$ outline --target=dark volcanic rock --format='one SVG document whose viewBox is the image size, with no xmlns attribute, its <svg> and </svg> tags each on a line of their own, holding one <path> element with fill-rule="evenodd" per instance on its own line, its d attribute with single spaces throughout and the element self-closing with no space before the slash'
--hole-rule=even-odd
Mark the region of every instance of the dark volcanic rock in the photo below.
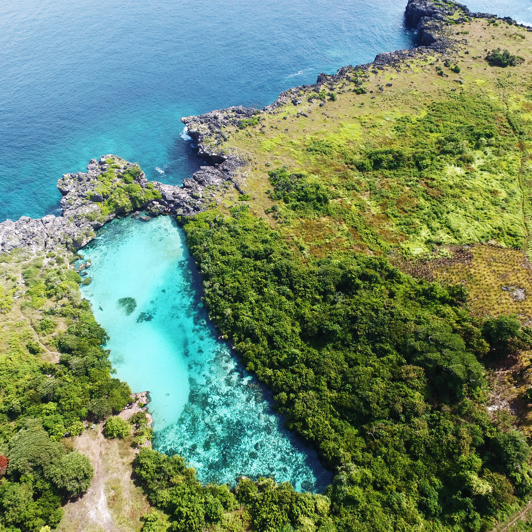
<svg viewBox="0 0 532 532">
<path fill-rule="evenodd" d="M 249 119 L 260 121 L 263 114 L 270 113 L 283 106 L 300 106 L 305 98 L 301 96 L 312 91 L 334 90 L 334 84 L 340 82 L 356 82 L 355 71 L 364 73 L 377 72 L 387 67 L 410 67 L 409 61 L 424 54 L 443 53 L 456 42 L 451 36 L 449 19 L 453 16 L 453 22 L 457 23 L 474 18 L 495 19 L 495 15 L 471 12 L 463 5 L 456 2 L 437 3 L 430 0 L 408 0 L 405 15 L 405 23 L 409 27 L 417 30 L 419 46 L 412 49 L 379 54 L 372 63 L 355 67 L 347 66 L 342 68 L 334 75 L 320 74 L 315 85 L 296 87 L 283 92 L 274 103 L 261 110 L 246 108 L 241 106 L 215 111 L 202 115 L 182 118 L 182 122 L 186 124 L 188 133 L 198 146 L 199 156 L 213 166 L 203 166 L 180 187 L 153 182 L 154 187 L 161 191 L 162 199 L 154 200 L 143 206 L 152 217 L 164 213 L 172 213 L 177 216 L 191 216 L 206 209 L 211 200 L 215 188 L 219 188 L 225 183 L 231 183 L 240 193 L 244 192 L 238 169 L 248 163 L 234 155 L 224 153 L 219 147 L 228 138 L 224 131 L 227 126 L 240 127 Z M 104 218 L 97 203 L 106 199 L 98 189 L 98 176 L 108 168 L 106 161 L 110 157 L 125 170 L 131 164 L 115 156 L 107 155 L 98 161 L 91 159 L 86 173 L 66 174 L 57 185 L 63 196 L 61 201 L 62 213 L 59 217 L 50 215 L 36 221 L 24 216 L 15 222 L 9 220 L 0 224 L 0 253 L 19 248 L 34 252 L 52 249 L 60 244 L 75 249 L 82 247 L 94 237 L 96 230 L 118 214 L 113 212 Z M 136 181 L 142 188 L 148 184 L 143 172 Z M 512 19 L 504 18 L 505 23 L 517 25 Z M 300 116 L 306 116 L 305 112 L 300 112 Z"/>
<path fill-rule="evenodd" d="M 58 182 L 58 188 L 63 196 L 61 200 L 62 215 L 58 217 L 50 215 L 34 220 L 24 216 L 15 222 L 8 220 L 0 224 L 0 253 L 10 251 L 15 248 L 23 249 L 34 253 L 55 248 L 60 245 L 76 249 L 80 248 L 90 241 L 95 235 L 95 231 L 101 227 L 107 222 L 115 218 L 116 212 L 104 217 L 97 203 L 105 198 L 96 189 L 101 183 L 98 178 L 108 167 L 106 161 L 111 158 L 115 163 L 120 165 L 120 170 L 125 170 L 133 165 L 122 159 L 111 155 L 107 155 L 98 160 L 92 159 L 87 167 L 87 173 L 65 174 Z M 138 178 L 137 183 L 144 186 L 148 183 L 143 173 Z"/>
</svg>

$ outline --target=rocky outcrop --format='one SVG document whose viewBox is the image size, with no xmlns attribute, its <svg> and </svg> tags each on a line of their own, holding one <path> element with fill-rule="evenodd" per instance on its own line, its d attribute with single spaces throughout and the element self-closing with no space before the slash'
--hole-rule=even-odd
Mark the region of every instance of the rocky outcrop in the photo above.
<svg viewBox="0 0 532 532">
<path fill-rule="evenodd" d="M 215 149 L 227 138 L 223 132 L 223 128 L 230 126 L 237 126 L 244 120 L 252 119 L 258 110 L 254 109 L 238 106 L 220 110 L 214 111 L 198 116 L 191 116 L 180 119 L 187 127 L 188 133 L 197 145 L 199 150 L 198 155 L 211 164 L 217 164 L 222 163 L 227 159 Z"/>
<path fill-rule="evenodd" d="M 430 46 L 437 43 L 444 46 L 447 44 L 443 29 L 451 17 L 458 16 L 457 22 L 464 22 L 466 19 L 463 10 L 459 4 L 451 4 L 453 3 L 439 5 L 429 0 L 409 0 L 405 13 L 405 23 L 408 27 L 417 29 L 419 43 L 423 46 Z"/>
<path fill-rule="evenodd" d="M 85 173 L 65 174 L 59 181 L 57 186 L 63 196 L 61 200 L 62 216 L 49 215 L 39 219 L 32 219 L 24 216 L 15 222 L 8 220 L 0 224 L 0 253 L 7 252 L 17 248 L 35 253 L 53 249 L 61 245 L 77 249 L 83 246 L 94 237 L 96 230 L 115 217 L 116 212 L 103 217 L 98 202 L 104 199 L 99 193 L 98 188 L 101 183 L 99 178 L 108 168 L 107 160 L 112 159 L 124 170 L 133 165 L 117 157 L 108 155 L 103 157 L 99 161 L 91 160 Z M 142 173 L 139 179 L 139 184 L 144 185 L 148 182 Z"/>
<path fill-rule="evenodd" d="M 153 187 L 161 193 L 161 199 L 151 200 L 142 206 L 152 217 L 164 213 L 171 213 L 177 216 L 191 216 L 205 209 L 215 195 L 215 190 L 225 183 L 236 187 L 241 194 L 245 192 L 237 170 L 248 163 L 232 154 L 224 153 L 221 146 L 228 138 L 224 130 L 229 126 L 238 127 L 260 122 L 262 114 L 275 112 L 279 107 L 290 105 L 299 106 L 303 100 L 302 94 L 314 91 L 333 90 L 338 82 L 353 82 L 353 71 L 366 72 L 392 67 L 399 69 L 410 60 L 424 54 L 443 53 L 456 42 L 449 29 L 455 24 L 474 18 L 498 18 L 493 15 L 470 12 L 467 7 L 456 2 L 436 2 L 432 0 L 408 0 L 405 15 L 405 24 L 418 31 L 418 46 L 410 50 L 379 54 L 372 63 L 355 67 L 347 66 L 342 68 L 334 75 L 320 74 L 314 85 L 296 87 L 283 92 L 274 103 L 261 110 L 246 108 L 241 106 L 215 111 L 201 115 L 182 118 L 189 134 L 197 145 L 200 157 L 212 166 L 204 166 L 189 179 L 185 179 L 181 187 L 152 182 Z M 95 231 L 114 218 L 120 211 L 102 214 L 101 205 L 106 198 L 101 194 L 100 177 L 108 168 L 107 162 L 110 157 L 123 171 L 133 165 L 115 156 L 107 155 L 98 160 L 90 160 L 86 173 L 66 174 L 57 185 L 63 196 L 61 201 L 62 215 L 57 217 L 50 215 L 36 221 L 24 216 L 15 222 L 9 220 L 0 224 L 0 253 L 19 248 L 34 252 L 49 250 L 61 245 L 77 249 L 87 244 L 95 235 Z M 144 188 L 149 184 L 142 172 L 136 179 L 136 183 Z M 503 18 L 506 23 L 517 24 L 511 18 Z"/>
<path fill-rule="evenodd" d="M 223 183 L 227 183 L 231 186 L 235 186 L 242 194 L 243 192 L 234 178 L 236 168 L 245 164 L 235 157 L 229 157 L 221 163 L 211 166 L 203 166 L 193 175 L 192 179 L 184 179 L 182 187 L 167 185 L 155 182 L 154 185 L 162 194 L 162 199 L 171 213 L 177 216 L 192 216 L 204 210 L 209 203 L 214 199 L 216 195 L 215 190 L 220 188 Z"/>
<path fill-rule="evenodd" d="M 198 147 L 198 156 L 213 166 L 205 166 L 195 173 L 192 180 L 184 180 L 183 191 L 173 191 L 173 196 L 179 202 L 180 198 L 184 193 L 188 193 L 188 197 L 175 212 L 185 215 L 190 214 L 199 207 L 193 200 L 198 185 L 204 188 L 214 185 L 218 185 L 226 181 L 231 183 L 240 193 L 245 194 L 237 178 L 237 169 L 247 164 L 246 162 L 234 155 L 223 153 L 218 146 L 228 139 L 223 130 L 228 126 L 239 127 L 245 120 L 251 120 L 260 112 L 256 109 L 239 106 L 210 112 L 199 116 L 191 116 L 180 119 L 187 127 L 187 132 Z M 191 192 L 193 197 L 189 198 Z"/>
<path fill-rule="evenodd" d="M 246 163 L 235 156 L 222 151 L 221 146 L 228 138 L 224 130 L 228 126 L 240 127 L 253 118 L 258 121 L 263 113 L 271 113 L 280 107 L 289 105 L 298 106 L 304 101 L 301 95 L 310 91 L 333 90 L 336 83 L 343 81 L 350 81 L 354 70 L 365 72 L 390 66 L 400 65 L 421 55 L 437 52 L 443 52 L 455 42 L 449 35 L 448 27 L 474 17 L 495 17 L 491 15 L 472 13 L 462 4 L 449 2 L 439 4 L 431 0 L 409 0 L 405 12 L 405 22 L 407 26 L 418 31 L 418 46 L 410 50 L 378 54 L 373 62 L 365 65 L 342 67 L 335 75 L 320 74 L 315 84 L 296 87 L 281 93 L 275 102 L 261 110 L 241 107 L 233 107 L 214 111 L 198 116 L 185 117 L 180 120 L 187 126 L 187 131 L 197 145 L 200 156 L 217 169 L 224 165 L 226 174 L 236 185 L 234 170 Z"/>
<path fill-rule="evenodd" d="M 109 194 L 101 187 L 110 164 L 117 173 L 112 183 L 117 186 L 127 186 L 120 176 L 129 169 L 136 166 L 114 155 L 105 155 L 98 161 L 94 159 L 89 162 L 86 172 L 66 174 L 58 181 L 58 188 L 62 194 L 61 205 L 62 212 L 60 216 L 49 215 L 36 220 L 25 216 L 16 221 L 8 220 L 0 224 L 0 253 L 9 252 L 16 248 L 33 253 L 48 251 L 61 246 L 74 250 L 81 248 L 93 239 L 98 229 L 125 211 L 117 209 L 107 214 L 102 214 L 102 207 Z M 224 181 L 229 180 L 228 174 L 233 167 L 229 164 L 217 168 L 205 167 L 195 174 L 194 178 L 185 180 L 183 187 L 166 185 L 156 182 L 150 184 L 161 193 L 161 199 L 152 199 L 137 207 L 146 209 L 153 217 L 165 213 L 192 215 L 203 209 L 204 202 L 209 199 L 204 192 L 206 188 L 220 185 Z M 147 191 L 148 182 L 143 171 L 128 184 L 135 184 Z"/>
</svg>

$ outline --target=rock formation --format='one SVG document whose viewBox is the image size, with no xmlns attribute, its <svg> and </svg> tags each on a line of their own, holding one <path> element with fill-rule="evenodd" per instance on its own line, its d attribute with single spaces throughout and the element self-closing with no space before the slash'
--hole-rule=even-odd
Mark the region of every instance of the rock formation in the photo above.
<svg viewBox="0 0 532 532">
<path fill-rule="evenodd" d="M 471 12 L 466 6 L 456 2 L 437 3 L 432 0 L 409 0 L 405 12 L 405 25 L 417 31 L 417 46 L 412 49 L 378 54 L 373 62 L 365 65 L 341 67 L 335 75 L 319 74 L 315 84 L 295 87 L 281 93 L 275 102 L 261 110 L 239 106 L 210 112 L 202 115 L 182 118 L 182 122 L 187 126 L 188 133 L 197 144 L 200 156 L 216 167 L 224 165 L 225 175 L 236 184 L 234 170 L 245 163 L 233 155 L 222 153 L 218 147 L 228 138 L 222 129 L 228 126 L 239 126 L 243 121 L 255 117 L 259 122 L 261 113 L 270 113 L 281 106 L 292 105 L 297 106 L 302 104 L 301 92 L 317 91 L 326 89 L 334 90 L 334 84 L 351 77 L 353 70 L 365 72 L 390 66 L 399 66 L 411 59 L 436 52 L 444 54 L 458 40 L 450 35 L 453 25 L 474 18 L 497 19 L 496 15 Z M 500 19 L 510 24 L 518 25 L 511 17 Z M 531 27 L 524 26 L 528 31 L 532 31 Z"/>
</svg>

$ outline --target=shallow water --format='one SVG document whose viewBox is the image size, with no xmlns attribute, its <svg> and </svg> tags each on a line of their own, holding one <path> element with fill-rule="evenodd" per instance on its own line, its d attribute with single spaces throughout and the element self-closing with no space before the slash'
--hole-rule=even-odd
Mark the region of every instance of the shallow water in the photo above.
<svg viewBox="0 0 532 532">
<path fill-rule="evenodd" d="M 227 342 L 218 341 L 203 309 L 194 275 L 195 270 L 185 246 L 183 233 L 170 218 L 160 217 L 147 223 L 130 218 L 109 224 L 83 252 L 84 259 L 90 259 L 92 264 L 87 273 L 92 279 L 91 284 L 82 288 L 83 296 L 91 301 L 96 317 L 110 335 L 111 360 L 119 378 L 126 380 L 135 392 L 150 390 L 150 410 L 154 416 L 155 447 L 162 452 L 184 455 L 197 470 L 199 479 L 205 482 L 233 483 L 237 477 L 244 474 L 249 477 L 272 476 L 278 481 L 290 481 L 298 490 L 322 490 L 330 480 L 330 475 L 320 465 L 315 452 L 306 448 L 298 438 L 284 430 L 281 418 L 272 412 L 267 392 L 245 370 L 231 354 Z"/>
</svg>

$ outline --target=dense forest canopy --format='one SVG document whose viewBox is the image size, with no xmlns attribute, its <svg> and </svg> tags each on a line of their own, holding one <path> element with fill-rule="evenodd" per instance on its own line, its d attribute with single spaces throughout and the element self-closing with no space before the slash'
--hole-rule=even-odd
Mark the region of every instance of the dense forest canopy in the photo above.
<svg viewBox="0 0 532 532">
<path fill-rule="evenodd" d="M 521 433 L 494 423 L 482 403 L 486 390 L 485 363 L 519 348 L 527 348 L 532 340 L 530 329 L 522 329 L 516 318 L 475 319 L 464 307 L 467 298 L 462 286 L 445 287 L 406 276 L 383 258 L 344 253 L 328 259 L 302 260 L 300 252 L 291 250 L 280 234 L 249 212 L 248 207 L 239 207 L 229 217 L 215 211 L 198 216 L 185 226 L 188 242 L 204 280 L 205 298 L 221 331 L 233 339 L 246 364 L 276 393 L 275 398 L 289 428 L 297 430 L 317 447 L 325 464 L 338 472 L 328 494 L 338 530 L 405 529 L 417 525 L 478 530 L 489 528 L 494 518 L 508 510 L 532 489 L 528 468 L 529 446 Z"/>
</svg>

